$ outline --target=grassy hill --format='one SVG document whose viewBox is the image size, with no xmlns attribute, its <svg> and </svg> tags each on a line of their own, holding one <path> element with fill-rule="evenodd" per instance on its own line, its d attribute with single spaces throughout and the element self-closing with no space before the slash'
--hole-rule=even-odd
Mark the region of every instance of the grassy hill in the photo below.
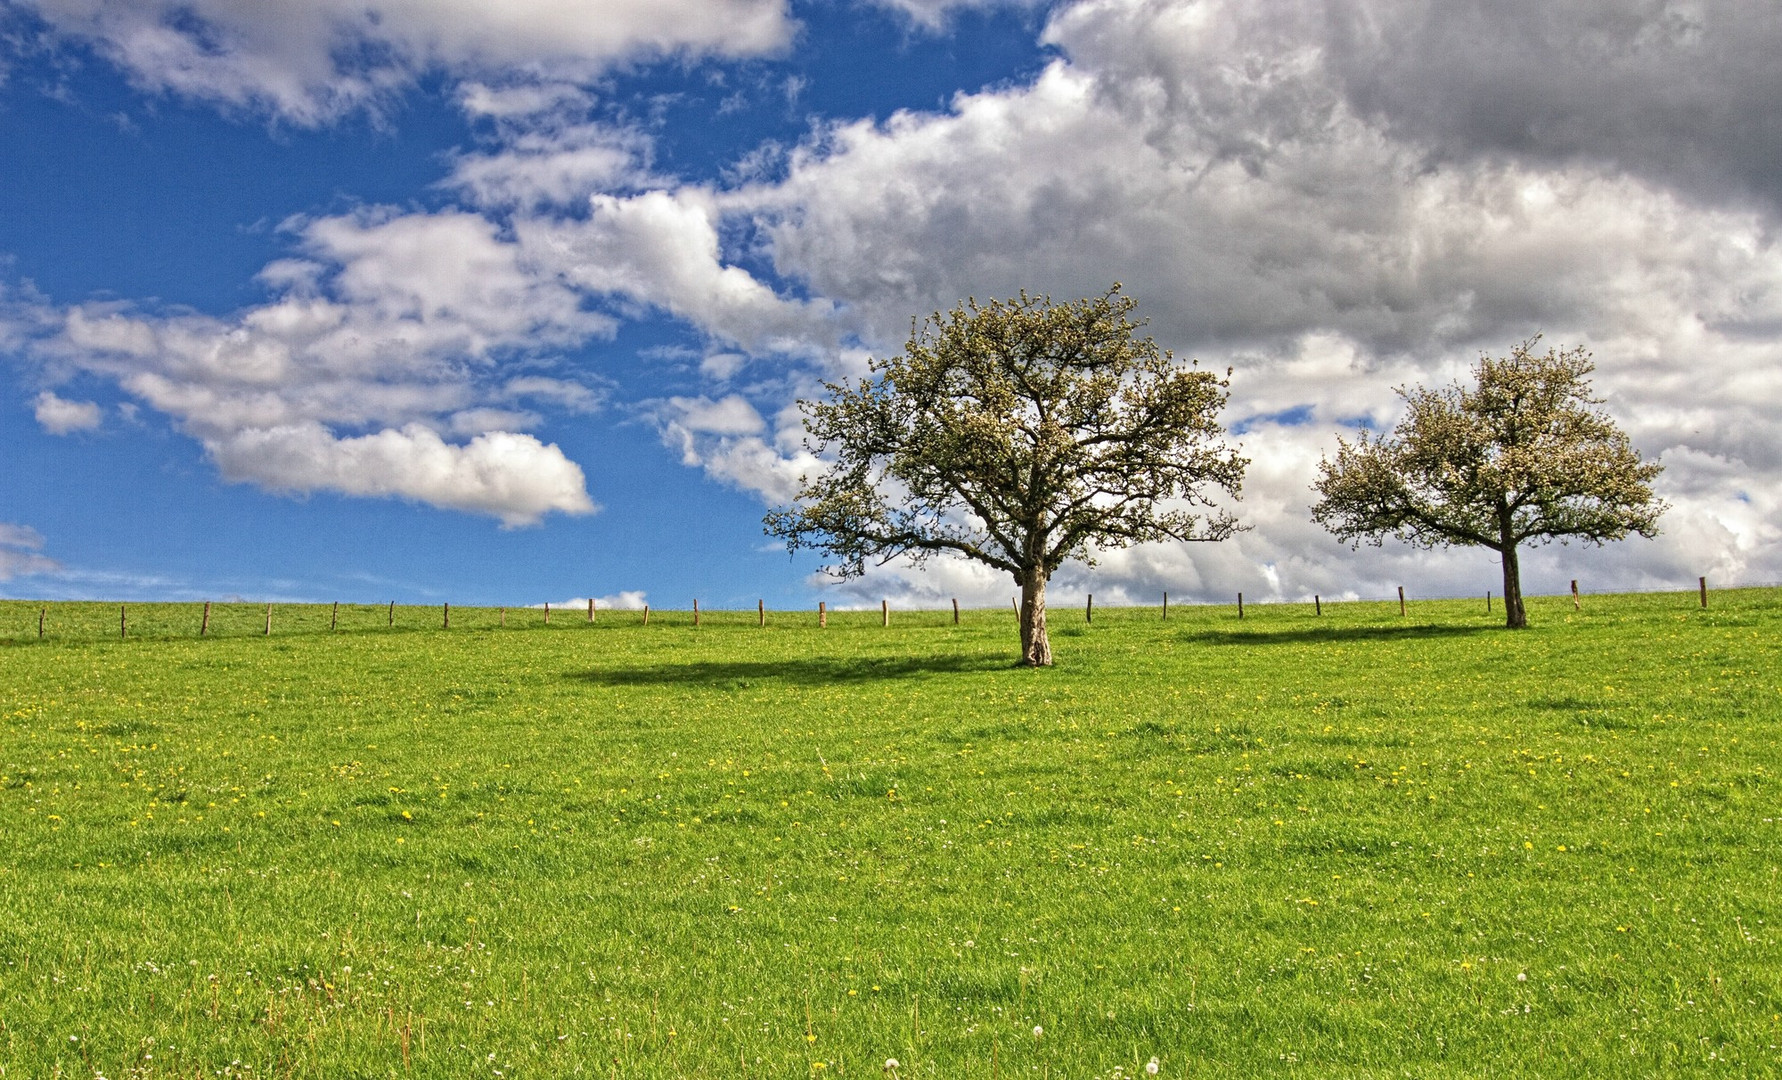
<svg viewBox="0 0 1782 1080">
<path fill-rule="evenodd" d="M 1621 1076 L 1782 1073 L 1782 747 L 1782 592 L 1719 592 L 1704 612 L 1691 594 L 1530 601 L 1532 631 L 1506 634 L 1477 602 L 1298 607 L 1131 609 L 1053 613 L 1056 670 L 1018 670 L 1012 613 L 916 614 L 841 613 L 820 631 L 812 613 L 708 613 L 695 630 L 689 613 L 562 612 L 454 610 L 449 631 L 435 609 L 341 608 L 280 606 L 266 638 L 263 606 L 218 606 L 202 641 L 195 605 L 130 605 L 130 639 L 118 642 L 116 605 L 53 605 L 37 642 L 38 604 L 0 602 L 0 1061 L 4 1076 L 858 1076 L 939 1077 L 1053 1077 L 1172 1076 Z"/>
</svg>

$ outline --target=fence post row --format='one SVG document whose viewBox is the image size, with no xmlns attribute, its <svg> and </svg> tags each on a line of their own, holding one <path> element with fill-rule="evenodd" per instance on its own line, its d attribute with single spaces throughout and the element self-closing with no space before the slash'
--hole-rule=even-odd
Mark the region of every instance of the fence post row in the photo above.
<svg viewBox="0 0 1782 1080">
<path fill-rule="evenodd" d="M 214 601 L 203 601 L 199 637 L 207 637 Z M 1707 580 L 1704 575 L 1697 578 L 1698 603 L 1703 610 L 1709 607 Z M 128 604 L 119 604 L 119 639 L 128 639 Z M 1582 593 L 1578 579 L 1570 579 L 1569 588 L 1575 611 L 1581 611 Z M 37 636 L 42 641 L 47 635 L 48 604 L 39 608 Z M 266 603 L 262 636 L 271 636 L 275 603 Z M 1405 586 L 1396 586 L 1401 617 L 1408 617 L 1408 601 Z M 329 630 L 338 633 L 340 601 L 331 602 Z M 819 601 L 817 614 L 819 628 L 828 628 L 827 601 Z M 1085 623 L 1093 623 L 1094 597 L 1091 592 L 1085 596 Z M 757 625 L 763 629 L 766 625 L 765 598 L 757 600 Z M 960 599 L 952 597 L 952 625 L 961 625 Z M 694 598 L 692 606 L 694 627 L 702 625 L 702 613 L 699 600 Z M 881 626 L 889 627 L 889 601 L 881 599 Z M 386 606 L 386 626 L 393 628 L 396 602 L 392 600 Z M 588 622 L 595 623 L 598 606 L 595 598 L 588 598 Z M 442 603 L 442 629 L 450 629 L 450 605 Z M 1245 619 L 1244 593 L 1236 593 L 1238 619 Z M 1485 592 L 1486 613 L 1493 612 L 1495 597 L 1494 589 Z M 1169 592 L 1162 592 L 1162 618 L 1167 620 L 1169 613 Z M 1313 597 L 1314 614 L 1322 617 L 1322 595 L 1315 593 Z M 1011 609 L 1018 620 L 1021 613 L 1019 597 L 1011 597 Z M 646 603 L 642 609 L 642 622 L 646 627 L 649 622 L 650 606 Z M 543 603 L 544 622 L 548 626 L 551 610 L 550 602 Z M 507 627 L 507 608 L 499 609 L 500 627 Z"/>
</svg>

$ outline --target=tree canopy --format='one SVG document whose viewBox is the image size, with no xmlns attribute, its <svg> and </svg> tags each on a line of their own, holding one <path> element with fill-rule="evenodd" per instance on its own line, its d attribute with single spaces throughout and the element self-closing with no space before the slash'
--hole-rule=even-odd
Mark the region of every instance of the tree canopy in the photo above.
<svg viewBox="0 0 1782 1080">
<path fill-rule="evenodd" d="M 807 432 L 832 463 L 821 475 L 806 478 L 795 505 L 768 514 L 766 527 L 793 547 L 820 549 L 836 559 L 832 573 L 856 577 L 872 562 L 952 553 L 1010 573 L 1021 589 L 1021 654 L 1028 665 L 1052 663 L 1044 612 L 1045 583 L 1067 559 L 1091 560 L 1094 550 L 1150 541 L 1224 539 L 1239 526 L 1207 498 L 1211 489 L 1237 498 L 1247 461 L 1226 444 L 1218 415 L 1227 400 L 1227 381 L 1159 348 L 1130 317 L 1136 303 L 1116 285 L 1102 296 L 1066 303 L 1026 295 L 980 305 L 973 299 L 914 326 L 901 356 L 872 360 L 867 378 L 827 385 L 828 401 L 801 401 Z"/>
<path fill-rule="evenodd" d="M 1342 540 L 1379 544 L 1389 535 L 1418 546 L 1474 545 L 1500 552 L 1508 627 L 1526 627 L 1517 550 L 1523 543 L 1575 539 L 1595 545 L 1636 534 L 1653 537 L 1665 506 L 1649 487 L 1662 466 L 1644 461 L 1590 391 L 1594 365 L 1584 348 L 1534 353 L 1539 337 L 1515 346 L 1507 358 L 1480 357 L 1471 387 L 1399 389 L 1407 412 L 1391 435 L 1339 441 L 1336 457 L 1321 462 L 1313 519 Z"/>
</svg>

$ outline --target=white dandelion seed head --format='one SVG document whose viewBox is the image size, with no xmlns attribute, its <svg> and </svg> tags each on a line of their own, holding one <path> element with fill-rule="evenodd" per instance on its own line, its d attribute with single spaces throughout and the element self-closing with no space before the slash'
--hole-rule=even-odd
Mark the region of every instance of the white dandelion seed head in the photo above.
<svg viewBox="0 0 1782 1080">
<path fill-rule="evenodd" d="M 1040 1025 L 1035 1025 L 1033 1029 L 1033 1034 L 1036 1039 L 1042 1037 L 1043 1033 L 1043 1027 Z"/>
<path fill-rule="evenodd" d="M 887 1058 L 884 1067 L 885 1071 L 893 1071 L 899 1068 L 900 1064 L 896 1058 Z"/>
<path fill-rule="evenodd" d="M 1158 1074 L 1160 1070 L 1160 1060 L 1154 1055 L 1146 1064 L 1144 1068 L 1146 1073 L 1153 1076 Z"/>
<path fill-rule="evenodd" d="M 1517 978 L 1517 982 L 1526 982 L 1528 978 L 1526 972 L 1521 972 L 1523 973 L 1518 973 Z"/>
</svg>

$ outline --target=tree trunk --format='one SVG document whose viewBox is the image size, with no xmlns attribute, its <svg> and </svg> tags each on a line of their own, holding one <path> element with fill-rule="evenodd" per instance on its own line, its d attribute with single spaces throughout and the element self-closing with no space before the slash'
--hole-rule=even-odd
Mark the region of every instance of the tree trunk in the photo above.
<svg viewBox="0 0 1782 1080">
<path fill-rule="evenodd" d="M 1527 625 L 1520 584 L 1519 564 L 1515 542 L 1508 542 L 1500 550 L 1503 575 L 1504 605 L 1506 614 L 1506 629 L 1525 629 Z"/>
<path fill-rule="evenodd" d="M 1023 662 L 1029 666 L 1051 666 L 1053 662 L 1046 629 L 1045 602 L 1046 579 L 1035 572 L 1021 582 L 1020 630 Z"/>
</svg>

